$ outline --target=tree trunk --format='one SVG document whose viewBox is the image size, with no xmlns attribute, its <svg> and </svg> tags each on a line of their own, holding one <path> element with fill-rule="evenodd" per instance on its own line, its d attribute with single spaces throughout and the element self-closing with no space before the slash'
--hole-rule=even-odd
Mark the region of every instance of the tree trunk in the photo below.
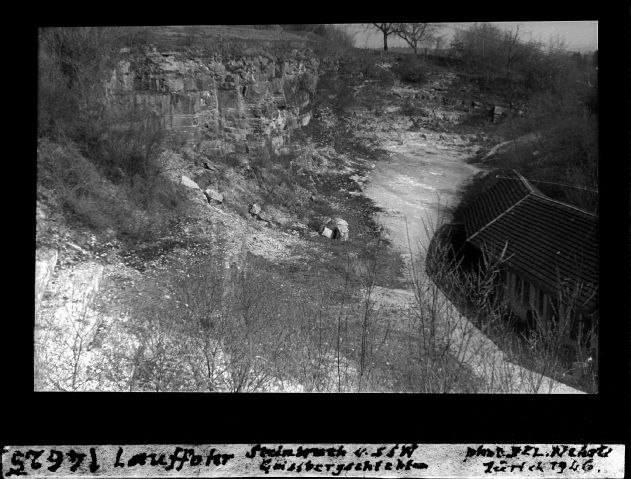
<svg viewBox="0 0 631 479">
<path fill-rule="evenodd" d="M 384 51 L 388 51 L 388 34 L 387 32 L 383 32 L 383 33 Z"/>
</svg>

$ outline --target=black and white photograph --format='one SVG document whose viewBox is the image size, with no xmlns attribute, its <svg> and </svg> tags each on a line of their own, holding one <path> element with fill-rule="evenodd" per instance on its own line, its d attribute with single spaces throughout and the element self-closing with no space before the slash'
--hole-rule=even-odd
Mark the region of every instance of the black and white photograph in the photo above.
<svg viewBox="0 0 631 479">
<path fill-rule="evenodd" d="M 600 259 L 599 181 L 599 23 L 595 20 L 548 21 L 132 26 L 50 26 L 37 28 L 37 130 L 33 379 L 35 392 L 198 393 L 357 393 L 594 395 L 600 393 Z M 628 322 L 628 311 L 615 320 Z"/>
</svg>

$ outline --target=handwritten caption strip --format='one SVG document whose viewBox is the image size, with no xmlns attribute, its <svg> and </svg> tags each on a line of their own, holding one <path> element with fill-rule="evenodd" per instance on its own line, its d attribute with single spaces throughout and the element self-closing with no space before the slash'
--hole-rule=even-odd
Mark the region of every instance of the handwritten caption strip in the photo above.
<svg viewBox="0 0 631 479">
<path fill-rule="evenodd" d="M 8 446 L 2 448 L 2 476 L 8 478 L 24 476 L 37 477 L 77 477 L 96 476 L 105 478 L 124 477 L 263 477 L 267 476 L 344 477 L 458 477 L 464 478 L 501 477 L 538 477 L 624 478 L 624 445 L 585 444 L 407 444 L 240 444 L 208 445 L 120 445 L 70 446 Z"/>
</svg>

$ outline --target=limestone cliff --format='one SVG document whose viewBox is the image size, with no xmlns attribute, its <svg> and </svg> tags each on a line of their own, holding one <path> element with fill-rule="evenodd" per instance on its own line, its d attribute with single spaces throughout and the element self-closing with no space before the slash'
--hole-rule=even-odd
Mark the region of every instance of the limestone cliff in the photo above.
<svg viewBox="0 0 631 479">
<path fill-rule="evenodd" d="M 209 153 L 216 152 L 256 153 L 259 148 L 270 148 L 276 152 L 287 143 L 293 129 L 309 124 L 311 116 L 310 108 L 317 81 L 318 61 L 306 50 L 295 49 L 281 53 L 270 53 L 247 56 L 232 56 L 217 54 L 203 54 L 184 51 L 159 51 L 155 46 L 138 51 L 121 50 L 121 58 L 106 85 L 106 99 L 111 108 L 125 109 L 132 106 L 135 111 L 141 111 L 172 135 Z"/>
</svg>

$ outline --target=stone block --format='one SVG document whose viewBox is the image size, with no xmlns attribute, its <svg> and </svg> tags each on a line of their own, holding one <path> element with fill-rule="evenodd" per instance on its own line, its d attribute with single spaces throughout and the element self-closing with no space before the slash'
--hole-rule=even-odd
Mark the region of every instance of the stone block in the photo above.
<svg viewBox="0 0 631 479">
<path fill-rule="evenodd" d="M 210 203 L 219 203 L 219 204 L 223 203 L 224 199 L 224 195 L 221 193 L 211 188 L 207 188 L 209 189 L 204 190 L 204 193 Z"/>
<path fill-rule="evenodd" d="M 331 239 L 333 235 L 333 231 L 327 227 L 324 227 L 321 232 L 320 235 L 325 237 Z"/>
<path fill-rule="evenodd" d="M 192 189 L 201 190 L 198 184 L 188 177 L 182 174 L 181 179 L 181 184 L 182 184 L 188 188 Z"/>
</svg>

